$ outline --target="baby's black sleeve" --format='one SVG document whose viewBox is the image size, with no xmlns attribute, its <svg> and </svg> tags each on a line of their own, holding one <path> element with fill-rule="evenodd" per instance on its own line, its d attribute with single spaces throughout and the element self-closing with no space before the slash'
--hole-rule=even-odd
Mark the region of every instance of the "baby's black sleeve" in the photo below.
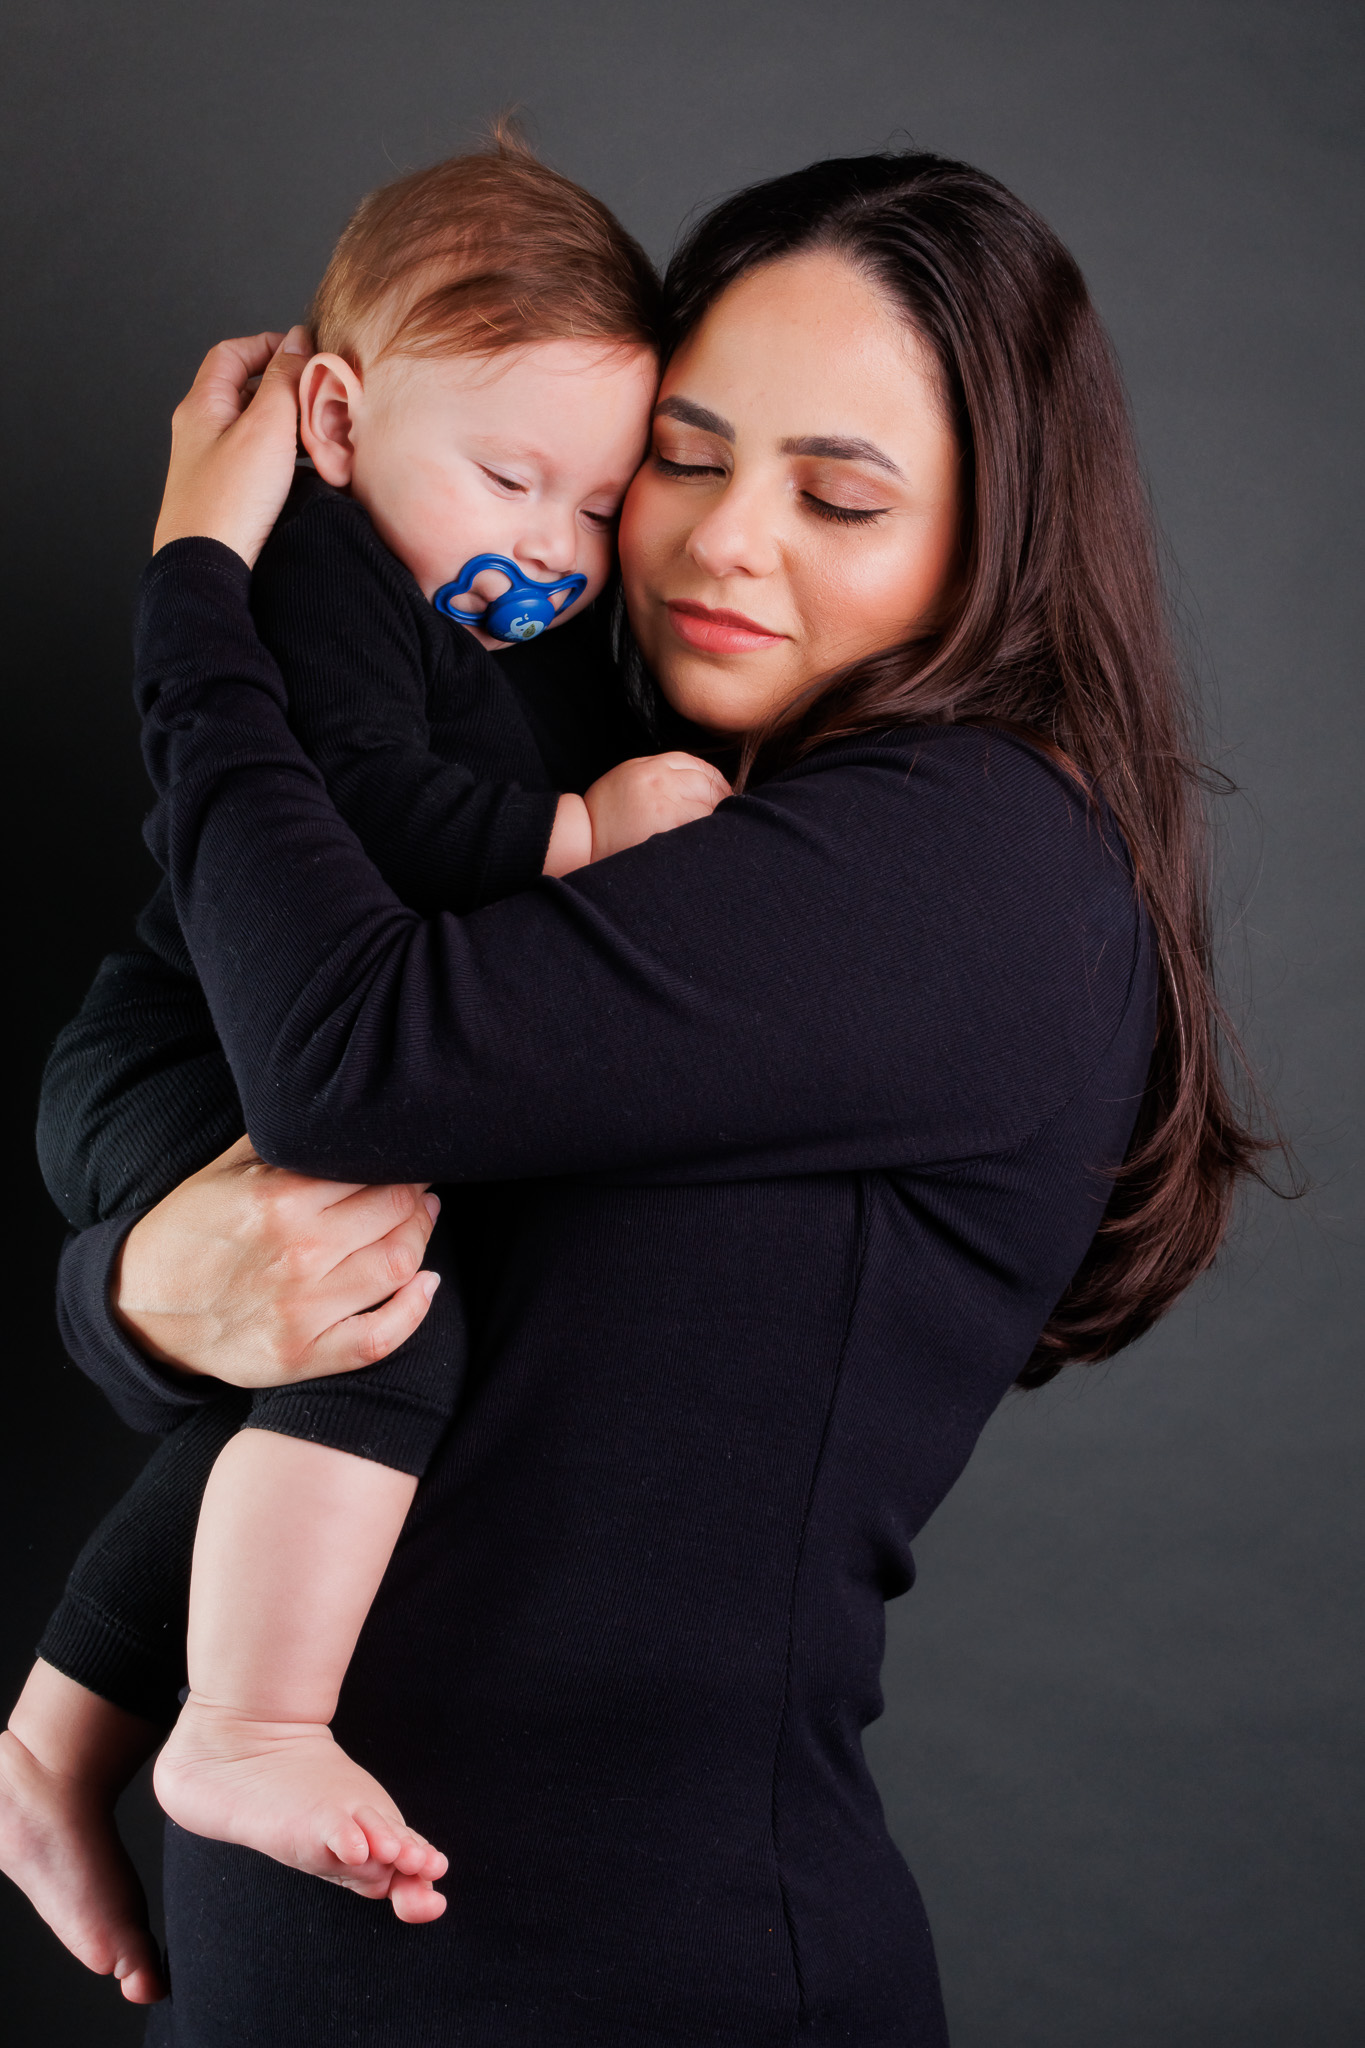
<svg viewBox="0 0 1365 2048">
<path fill-rule="evenodd" d="M 434 745 L 430 694 L 434 668 L 440 666 L 477 701 L 464 731 L 484 761 L 507 752 L 499 718 L 498 689 L 487 692 L 486 658 L 478 645 L 434 612 L 403 565 L 383 546 L 360 508 L 344 497 L 319 490 L 271 536 L 252 577 L 251 606 L 257 629 L 287 679 L 290 724 L 325 778 L 330 795 L 397 896 L 417 910 L 468 910 L 529 887 L 542 875 L 559 793 L 533 785 L 542 772 L 533 748 L 519 761 L 520 777 L 490 778 L 461 763 L 455 747 Z"/>
</svg>

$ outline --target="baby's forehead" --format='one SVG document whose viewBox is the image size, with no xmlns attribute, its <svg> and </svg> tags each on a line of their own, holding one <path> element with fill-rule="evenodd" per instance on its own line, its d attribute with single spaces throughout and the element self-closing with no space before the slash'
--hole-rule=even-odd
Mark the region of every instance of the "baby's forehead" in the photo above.
<svg viewBox="0 0 1365 2048">
<path fill-rule="evenodd" d="M 595 444 L 643 431 L 658 388 L 658 361 L 653 351 L 638 343 L 608 344 L 558 338 L 491 353 L 382 356 L 365 380 L 381 414 L 396 422 L 413 415 L 428 416 L 459 432 L 463 443 L 534 457 Z"/>
<path fill-rule="evenodd" d="M 423 475 L 461 493 L 485 488 L 575 505 L 596 514 L 614 514 L 647 451 L 650 415 L 658 383 L 654 353 L 637 345 L 614 349 L 573 341 L 554 341 L 488 356 L 471 354 L 386 358 L 364 379 L 363 412 L 357 423 L 372 460 L 381 459 L 389 475 Z"/>
</svg>

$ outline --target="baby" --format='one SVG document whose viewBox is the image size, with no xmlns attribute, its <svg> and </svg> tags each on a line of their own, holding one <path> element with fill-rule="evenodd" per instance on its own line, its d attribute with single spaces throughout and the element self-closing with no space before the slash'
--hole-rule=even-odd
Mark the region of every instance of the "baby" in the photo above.
<svg viewBox="0 0 1365 2048">
<path fill-rule="evenodd" d="M 343 234 L 313 305 L 316 352 L 302 373 L 300 438 L 310 460 L 253 577 L 252 609 L 288 680 L 292 721 L 342 811 L 398 894 L 417 909 L 466 911 L 708 813 L 727 790 L 716 770 L 683 753 L 623 760 L 578 789 L 549 781 L 584 692 L 572 660 L 541 656 L 542 636 L 582 617 L 612 572 L 615 516 L 644 449 L 657 374 L 657 283 L 644 255 L 598 202 L 512 144 L 404 178 L 367 199 Z M 337 1380 L 312 1380 L 255 1396 L 243 1429 L 229 1407 L 197 1522 L 188 1626 L 188 1696 L 155 1770 L 159 1800 L 178 1824 L 380 1896 L 410 1922 L 437 1917 L 446 1858 L 409 1827 L 381 1786 L 334 1742 L 329 1727 L 352 1652 L 424 1467 L 455 1409 L 465 1333 L 458 1291 L 448 1280 L 416 1335 L 384 1364 Z M 120 1707 L 77 1688 L 82 1660 L 54 1621 L 0 1754 L 0 1860 L 77 1954 L 124 1977 L 129 1996 L 157 1995 L 146 1969 L 122 1965 L 109 1927 L 128 1911 L 109 1853 L 109 1802 L 134 1761 Z M 192 1104 L 193 1159 L 176 1157 L 178 1107 L 165 1097 L 166 1186 L 204 1159 L 203 1130 L 241 1131 L 230 1083 L 219 1080 Z M 165 887 L 142 920 L 138 974 L 193 983 Z M 177 1536 L 149 1483 L 119 1537 L 135 1543 L 143 1579 Z"/>
</svg>

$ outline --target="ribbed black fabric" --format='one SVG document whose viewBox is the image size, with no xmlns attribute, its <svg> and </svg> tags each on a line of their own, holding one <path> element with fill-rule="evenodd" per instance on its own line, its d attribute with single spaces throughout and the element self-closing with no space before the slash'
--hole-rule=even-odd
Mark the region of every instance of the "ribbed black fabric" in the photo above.
<svg viewBox="0 0 1365 2048">
<path fill-rule="evenodd" d="M 362 510 L 303 472 L 252 581 L 252 604 L 260 627 L 290 677 L 292 724 L 387 873 L 421 901 L 475 903 L 538 876 L 559 789 L 584 787 L 645 738 L 619 702 L 595 615 L 494 658 L 426 602 L 410 575 L 379 542 Z M 65 1341 L 75 1357 L 100 1348 L 114 1365 L 110 1396 L 133 1426 L 164 1430 L 221 1393 L 213 1383 L 182 1383 L 179 1405 L 168 1410 L 136 1399 L 141 1354 L 108 1319 L 104 1292 L 127 1229 L 150 1205 L 240 1135 L 246 1119 L 164 885 L 139 918 L 136 947 L 104 961 L 78 1016 L 58 1039 L 44 1077 L 37 1139 L 48 1188 L 80 1236 L 67 1248 L 72 1271 L 82 1276 L 58 1304 Z M 129 1710 L 172 1717 L 182 1677 L 185 1599 L 197 1505 L 217 1446 L 242 1420 L 242 1402 L 229 1394 L 222 1414 L 179 1429 L 84 1549 L 38 1650 L 50 1663 Z M 420 1475 L 451 1413 L 466 1349 L 460 1295 L 455 1285 L 442 1290 L 417 1336 L 383 1365 L 345 1377 L 262 1391 L 250 1404 L 251 1424 L 325 1443 Z M 439 1235 L 429 1261 L 443 1269 Z"/>
<path fill-rule="evenodd" d="M 130 1711 L 169 1727 L 186 1680 L 185 1642 L 192 1548 L 204 1487 L 216 1457 L 250 1411 L 248 1395 L 229 1393 L 192 1411 L 160 1445 L 128 1491 L 99 1525 L 74 1564 L 61 1602 L 37 1646 L 37 1654 L 82 1685 Z"/>
<path fill-rule="evenodd" d="M 887 1834 L 859 1738 L 878 1710 L 884 1603 L 911 1583 L 913 1537 L 954 1479 L 1090 1240 L 1128 1138 L 1152 1046 L 1155 968 L 1128 867 L 1102 817 L 1037 753 L 1002 735 L 933 727 L 829 747 L 697 824 L 466 917 L 417 918 L 382 884 L 288 731 L 279 676 L 251 630 L 242 565 L 211 542 L 180 542 L 157 557 L 144 584 L 139 670 L 149 764 L 162 797 L 150 829 L 258 1141 L 281 1162 L 323 1174 L 501 1181 L 459 1236 L 472 1356 L 462 1404 L 427 1473 L 349 1673 L 337 1731 L 453 1860 L 445 1919 L 421 1931 L 242 1853 L 171 1834 L 168 1909 L 174 1996 L 148 2038 L 178 2048 L 277 2042 L 508 2048 L 661 2048 L 664 2043 L 936 2048 L 944 2039 L 931 1947 L 914 1885 Z M 142 1384 L 173 1405 L 177 1388 L 147 1364 Z"/>
<path fill-rule="evenodd" d="M 617 761 L 649 744 L 615 689 L 600 608 L 528 644 L 491 655 L 426 601 L 409 573 L 379 541 L 361 508 L 303 471 L 252 578 L 251 601 L 262 635 L 289 679 L 291 721 L 343 811 L 399 894 L 418 906 L 467 908 L 529 884 L 541 874 L 558 791 L 582 790 Z M 52 1198 L 75 1230 L 140 1212 L 243 1133 L 245 1117 L 166 890 L 161 888 L 138 920 L 136 946 L 106 958 L 77 1017 L 59 1034 L 44 1075 L 37 1134 L 40 1164 Z"/>
</svg>

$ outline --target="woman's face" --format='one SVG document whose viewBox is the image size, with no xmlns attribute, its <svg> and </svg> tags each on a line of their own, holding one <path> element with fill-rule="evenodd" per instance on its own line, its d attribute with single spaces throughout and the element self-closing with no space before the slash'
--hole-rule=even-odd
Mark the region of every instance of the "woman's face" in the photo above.
<svg viewBox="0 0 1365 2048">
<path fill-rule="evenodd" d="M 652 448 L 625 498 L 620 535 L 621 566 L 630 619 L 644 655 L 673 708 L 706 729 L 742 734 L 786 708 L 814 681 L 936 625 L 948 600 L 958 567 L 960 520 L 959 452 L 945 413 L 937 363 L 888 300 L 847 260 L 831 252 L 810 252 L 763 267 L 727 290 L 667 368 L 655 409 Z"/>
</svg>

